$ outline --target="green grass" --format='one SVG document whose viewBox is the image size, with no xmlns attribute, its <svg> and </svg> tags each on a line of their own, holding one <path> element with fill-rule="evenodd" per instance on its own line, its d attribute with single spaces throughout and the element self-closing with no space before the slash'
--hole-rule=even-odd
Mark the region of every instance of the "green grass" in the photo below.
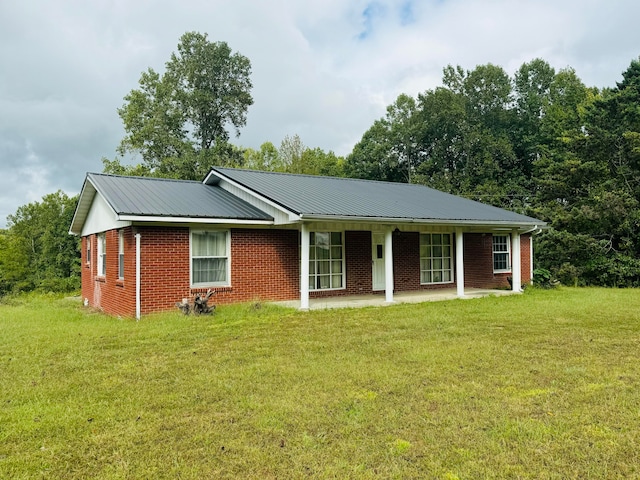
<svg viewBox="0 0 640 480">
<path fill-rule="evenodd" d="M 185 317 L 176 313 L 144 317 L 141 322 L 110 317 L 83 309 L 77 302 L 53 297 L 21 297 L 0 303 L 0 478 L 108 478 L 431 478 L 454 479 L 499 478 L 640 478 L 640 290 L 570 289 L 547 290 L 532 290 L 520 296 L 304 313 L 265 305 L 258 309 L 247 306 L 220 307 L 214 317 Z"/>
</svg>

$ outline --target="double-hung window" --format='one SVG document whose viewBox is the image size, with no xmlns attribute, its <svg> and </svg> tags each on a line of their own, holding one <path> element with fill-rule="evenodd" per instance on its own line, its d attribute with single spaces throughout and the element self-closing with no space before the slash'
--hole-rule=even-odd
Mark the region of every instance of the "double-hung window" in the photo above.
<svg viewBox="0 0 640 480">
<path fill-rule="evenodd" d="M 422 233 L 420 236 L 420 284 L 426 284 L 449 283 L 453 281 L 452 267 L 453 267 L 452 257 L 451 234 L 446 234 Z"/>
<path fill-rule="evenodd" d="M 511 272 L 510 257 L 510 235 L 493 235 L 492 246 L 493 244 L 493 268 L 495 273 Z"/>
<path fill-rule="evenodd" d="M 99 276 L 106 276 L 106 233 L 100 233 L 97 237 L 97 251 L 98 273 Z"/>
<path fill-rule="evenodd" d="M 310 239 L 309 264 L 309 290 L 319 290 L 340 289 L 344 288 L 344 259 L 343 236 L 343 232 L 310 232 Z"/>
<path fill-rule="evenodd" d="M 119 230 L 118 235 L 118 278 L 123 280 L 124 276 L 124 230 Z"/>
<path fill-rule="evenodd" d="M 211 286 L 220 285 L 225 286 L 230 285 L 230 236 L 229 231 L 212 231 L 206 230 L 198 231 L 192 230 L 191 235 L 191 282 L 193 286 Z"/>
</svg>

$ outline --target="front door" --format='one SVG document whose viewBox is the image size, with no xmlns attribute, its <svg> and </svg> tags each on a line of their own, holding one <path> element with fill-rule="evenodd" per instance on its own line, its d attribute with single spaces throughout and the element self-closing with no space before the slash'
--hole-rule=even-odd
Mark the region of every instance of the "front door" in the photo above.
<svg viewBox="0 0 640 480">
<path fill-rule="evenodd" d="M 385 290 L 385 260 L 384 256 L 385 250 L 385 233 L 374 233 L 372 235 L 372 279 L 373 281 L 372 290 Z"/>
</svg>

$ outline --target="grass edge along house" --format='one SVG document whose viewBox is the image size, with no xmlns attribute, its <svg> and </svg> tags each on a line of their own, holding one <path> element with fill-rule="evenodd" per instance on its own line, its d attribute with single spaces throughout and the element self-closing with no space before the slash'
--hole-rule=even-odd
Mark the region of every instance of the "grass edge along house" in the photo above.
<svg viewBox="0 0 640 480">
<path fill-rule="evenodd" d="M 314 298 L 356 295 L 384 295 L 386 302 L 394 301 L 394 293 L 434 289 L 452 289 L 462 298 L 465 288 L 510 288 L 517 292 L 533 276 L 531 235 L 546 225 L 540 220 L 418 185 L 215 167 L 202 182 L 87 173 L 69 232 L 82 236 L 82 294 L 85 304 L 115 315 L 134 316 L 175 308 L 175 302 L 212 289 L 216 292 L 215 303 L 297 300 L 301 309 L 307 309 Z"/>
</svg>

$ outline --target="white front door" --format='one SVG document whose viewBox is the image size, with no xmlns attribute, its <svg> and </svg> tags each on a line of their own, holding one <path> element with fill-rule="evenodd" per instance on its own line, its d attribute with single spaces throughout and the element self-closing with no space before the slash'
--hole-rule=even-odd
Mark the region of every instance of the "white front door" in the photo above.
<svg viewBox="0 0 640 480">
<path fill-rule="evenodd" d="M 377 233 L 373 232 L 372 235 L 372 290 L 385 290 L 385 233 Z"/>
</svg>

